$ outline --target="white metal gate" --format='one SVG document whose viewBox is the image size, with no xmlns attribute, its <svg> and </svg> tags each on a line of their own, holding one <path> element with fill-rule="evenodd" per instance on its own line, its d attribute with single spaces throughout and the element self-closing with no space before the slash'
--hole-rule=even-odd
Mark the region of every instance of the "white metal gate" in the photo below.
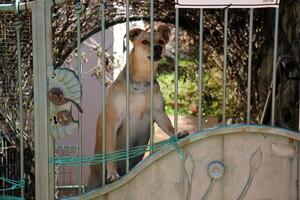
<svg viewBox="0 0 300 200">
<path fill-rule="evenodd" d="M 14 4 L 0 4 L 0 12 L 14 12 L 18 13 L 24 10 L 30 9 L 32 14 L 33 61 L 34 77 L 34 104 L 35 162 L 36 199 L 55 199 L 55 166 L 49 163 L 49 159 L 55 157 L 55 141 L 51 134 L 51 107 L 51 100 L 47 99 L 49 94 L 58 95 L 60 91 L 48 91 L 54 88 L 49 88 L 53 75 L 52 41 L 51 22 L 51 9 L 54 3 L 58 5 L 64 3 L 64 0 L 49 1 L 43 0 L 37 0 L 24 3 L 18 1 Z M 273 86 L 276 82 L 277 49 L 278 37 L 279 1 L 255 1 L 248 2 L 234 1 L 226 2 L 217 0 L 208 4 L 190 0 L 191 1 L 176 1 L 175 14 L 176 12 L 175 31 L 176 50 L 175 59 L 175 116 L 174 123 L 175 133 L 178 133 L 178 62 L 179 52 L 178 48 L 179 32 L 179 9 L 190 8 L 200 9 L 199 49 L 199 83 L 202 83 L 203 63 L 202 55 L 203 41 L 203 9 L 210 8 L 224 9 L 224 41 L 223 80 L 223 101 L 222 124 L 226 126 L 226 92 L 227 82 L 226 78 L 227 56 L 227 37 L 228 13 L 231 8 L 249 8 L 250 17 L 249 40 L 249 55 L 252 55 L 253 10 L 258 7 L 274 7 L 276 11 L 275 20 L 274 50 L 273 65 Z M 150 3 L 151 46 L 151 91 L 150 134 L 150 146 L 153 147 L 153 94 L 154 80 L 153 73 L 154 63 L 153 56 L 154 52 L 153 48 L 154 34 L 154 1 L 152 0 Z M 81 1 L 76 1 L 74 9 L 77 16 L 77 55 L 78 53 L 76 76 L 79 82 L 80 88 L 82 88 L 82 63 L 81 56 L 80 13 L 83 5 Z M 127 90 L 126 97 L 126 121 L 127 139 L 126 172 L 129 173 L 129 135 L 130 131 L 129 100 L 129 63 L 126 67 Z M 249 56 L 248 65 L 248 75 L 247 79 L 248 83 L 247 94 L 247 124 L 251 123 L 250 115 L 251 67 L 251 56 Z M 81 124 L 83 119 L 79 113 L 78 134 L 78 152 L 79 164 L 82 164 L 82 137 L 84 137 Z M 101 92 L 102 98 L 103 136 L 105 139 L 105 120 L 106 90 L 104 86 Z M 198 131 L 202 130 L 202 84 L 199 85 L 199 110 Z M 126 41 L 127 49 L 129 49 L 129 0 L 126 0 Z M 274 126 L 276 88 L 272 87 L 272 104 L 271 125 Z M 101 20 L 102 30 L 105 30 L 105 1 L 101 3 Z M 82 175 L 81 166 L 78 169 L 78 182 L 79 194 L 82 194 Z M 69 101 L 78 105 L 79 111 L 82 101 L 81 97 L 77 100 L 72 99 Z M 24 166 L 22 152 L 21 150 L 21 175 L 20 179 L 22 179 Z M 103 163 L 103 185 L 105 185 L 105 160 Z M 105 54 L 102 52 L 102 67 L 105 68 Z M 18 51 L 19 69 L 21 72 L 21 55 Z M 102 79 L 102 85 L 105 85 L 105 70 L 103 70 Z M 102 34 L 102 47 L 105 47 L 105 34 Z M 22 114 L 22 95 L 20 92 L 20 111 Z M 126 58 L 128 64 L 129 62 L 129 51 L 126 51 Z M 23 133 L 22 123 L 23 119 L 21 117 L 20 132 Z M 106 151 L 105 143 L 103 138 L 103 153 Z M 19 39 L 21 33 L 17 31 L 17 38 Z M 19 80 L 22 79 L 21 73 L 19 73 Z M 24 193 L 20 194 L 23 198 Z M 23 143 L 21 140 L 21 148 Z"/>
</svg>

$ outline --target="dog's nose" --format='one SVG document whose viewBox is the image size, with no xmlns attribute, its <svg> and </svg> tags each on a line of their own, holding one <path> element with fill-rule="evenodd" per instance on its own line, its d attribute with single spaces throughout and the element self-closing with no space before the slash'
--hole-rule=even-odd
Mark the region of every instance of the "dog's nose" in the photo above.
<svg viewBox="0 0 300 200">
<path fill-rule="evenodd" d="M 162 46 L 160 45 L 155 45 L 154 48 L 154 53 L 160 55 L 162 51 Z"/>
</svg>

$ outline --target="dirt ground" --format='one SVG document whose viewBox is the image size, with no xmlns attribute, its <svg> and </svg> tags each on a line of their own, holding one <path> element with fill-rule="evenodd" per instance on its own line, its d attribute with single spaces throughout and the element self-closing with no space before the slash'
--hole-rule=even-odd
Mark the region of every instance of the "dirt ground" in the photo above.
<svg viewBox="0 0 300 200">
<path fill-rule="evenodd" d="M 178 127 L 179 131 L 183 131 L 184 130 L 189 132 L 190 133 L 196 132 L 197 130 L 198 117 L 194 116 L 178 116 Z M 203 128 L 208 128 L 213 127 L 219 124 L 217 119 L 213 117 L 208 117 L 203 119 Z M 161 141 L 167 139 L 168 137 L 167 133 L 166 135 L 155 123 L 155 142 Z M 174 124 L 174 116 L 169 116 L 169 118 L 171 119 L 173 126 Z"/>
</svg>

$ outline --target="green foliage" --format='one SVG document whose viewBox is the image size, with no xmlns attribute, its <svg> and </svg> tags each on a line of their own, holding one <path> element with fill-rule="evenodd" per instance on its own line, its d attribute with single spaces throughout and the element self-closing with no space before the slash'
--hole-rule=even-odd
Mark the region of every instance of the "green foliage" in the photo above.
<svg viewBox="0 0 300 200">
<path fill-rule="evenodd" d="M 214 116 L 219 117 L 221 116 L 222 104 L 222 84 L 221 71 L 216 68 L 211 68 L 206 70 L 204 75 L 203 76 L 203 92 L 202 96 L 203 100 L 203 111 L 204 115 L 209 116 Z"/>
<path fill-rule="evenodd" d="M 199 91 L 197 82 L 198 78 L 198 67 L 197 63 L 191 60 L 180 60 L 179 63 L 178 95 L 178 102 L 179 114 L 184 115 L 190 114 L 193 115 L 197 115 L 198 111 L 198 97 Z M 220 117 L 222 108 L 222 72 L 216 68 L 208 68 L 210 69 L 205 69 L 202 77 L 203 85 L 202 102 L 203 116 L 211 116 Z M 165 103 L 166 112 L 169 114 L 174 114 L 174 72 L 172 73 L 166 72 L 168 73 L 161 73 L 158 78 L 158 82 L 159 82 Z M 166 61 L 164 61 L 164 65 L 166 65 Z"/>
</svg>

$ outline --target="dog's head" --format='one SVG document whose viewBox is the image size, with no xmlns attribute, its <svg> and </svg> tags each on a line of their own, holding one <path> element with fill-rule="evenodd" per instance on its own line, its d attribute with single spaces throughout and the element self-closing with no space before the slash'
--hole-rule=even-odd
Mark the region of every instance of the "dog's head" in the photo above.
<svg viewBox="0 0 300 200">
<path fill-rule="evenodd" d="M 137 28 L 133 29 L 129 32 L 129 38 L 130 40 L 133 44 L 135 49 L 135 53 L 138 57 L 148 59 L 150 62 L 151 58 L 151 33 L 141 29 Z M 160 25 L 154 33 L 154 44 L 153 42 L 154 53 L 153 58 L 155 62 L 157 62 L 161 59 L 165 52 L 165 47 L 169 40 L 170 34 L 170 30 L 168 26 L 166 25 Z"/>
</svg>

